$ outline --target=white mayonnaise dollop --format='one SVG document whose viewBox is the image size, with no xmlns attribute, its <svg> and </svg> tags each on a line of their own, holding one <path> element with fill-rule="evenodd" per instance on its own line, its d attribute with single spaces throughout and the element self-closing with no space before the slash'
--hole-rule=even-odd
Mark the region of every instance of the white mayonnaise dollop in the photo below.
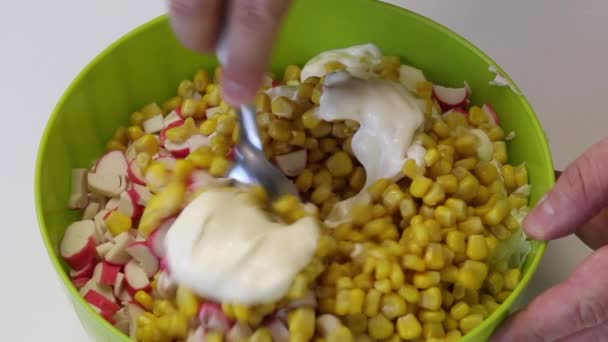
<svg viewBox="0 0 608 342">
<path fill-rule="evenodd" d="M 284 296 L 297 273 L 309 263 L 315 252 L 320 228 L 314 218 L 310 217 L 303 218 L 290 225 L 273 222 L 263 210 L 252 202 L 248 195 L 236 189 L 223 189 L 217 188 L 207 190 L 200 195 L 183 210 L 170 229 L 166 238 L 167 256 L 172 277 L 179 283 L 188 287 L 202 296 L 224 302 L 248 304 L 271 302 L 278 300 Z"/>
<path fill-rule="evenodd" d="M 300 78 L 302 82 L 309 77 L 314 76 L 321 77 L 327 74 L 325 66 L 328 62 L 339 62 L 343 64 L 348 72 L 352 75 L 359 78 L 368 79 L 374 76 L 374 66 L 381 62 L 382 58 L 382 53 L 376 45 L 372 44 L 363 44 L 341 49 L 330 50 L 323 52 L 309 60 L 302 69 Z"/>
<path fill-rule="evenodd" d="M 350 76 L 348 72 L 341 71 L 327 75 L 317 115 L 325 121 L 344 120 L 353 120 L 359 122 L 360 127 L 353 137 L 351 147 L 355 156 L 366 170 L 366 182 L 364 188 L 358 195 L 337 204 L 326 220 L 327 225 L 335 225 L 347 220 L 350 209 L 356 202 L 368 200 L 366 189 L 380 178 L 395 179 L 400 178 L 405 161 L 409 158 L 416 159 L 420 164 L 424 155 L 424 147 L 412 143 L 414 135 L 424 122 L 424 115 L 416 102 L 416 98 L 402 84 L 378 79 L 365 80 Z"/>
</svg>

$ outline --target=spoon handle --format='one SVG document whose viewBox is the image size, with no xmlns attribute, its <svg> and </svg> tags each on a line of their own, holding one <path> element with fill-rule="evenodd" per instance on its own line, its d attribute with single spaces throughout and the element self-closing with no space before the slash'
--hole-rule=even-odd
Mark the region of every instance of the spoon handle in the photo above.
<svg viewBox="0 0 608 342">
<path fill-rule="evenodd" d="M 245 143 L 255 148 L 260 151 L 264 150 L 263 149 L 257 124 L 257 119 L 256 110 L 250 105 L 242 105 L 240 109 L 237 108 L 237 114 L 240 125 L 240 134 L 241 144 Z"/>
</svg>

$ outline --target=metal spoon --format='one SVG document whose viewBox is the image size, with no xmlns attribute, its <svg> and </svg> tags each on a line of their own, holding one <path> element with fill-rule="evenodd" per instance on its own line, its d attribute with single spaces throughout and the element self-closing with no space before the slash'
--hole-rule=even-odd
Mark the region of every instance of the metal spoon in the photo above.
<svg viewBox="0 0 608 342">
<path fill-rule="evenodd" d="M 235 164 L 229 173 L 228 177 L 242 183 L 260 185 L 265 188 L 271 198 L 277 198 L 281 195 L 286 194 L 292 194 L 298 196 L 298 191 L 294 184 L 276 167 L 268 161 L 263 150 L 263 146 L 257 126 L 256 112 L 252 105 L 244 105 L 237 109 L 237 115 L 240 125 L 240 131 L 239 142 L 236 147 L 235 152 Z"/>
</svg>

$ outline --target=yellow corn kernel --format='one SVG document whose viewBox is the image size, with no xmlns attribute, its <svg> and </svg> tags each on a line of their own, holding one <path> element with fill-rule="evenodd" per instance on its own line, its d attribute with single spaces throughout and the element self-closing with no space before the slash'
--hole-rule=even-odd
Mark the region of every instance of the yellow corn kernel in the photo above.
<svg viewBox="0 0 608 342">
<path fill-rule="evenodd" d="M 384 316 L 390 320 L 392 320 L 405 314 L 407 310 L 407 305 L 403 298 L 396 294 L 392 293 L 383 296 L 381 304 L 381 311 Z"/>
<path fill-rule="evenodd" d="M 164 299 L 156 299 L 158 300 L 154 300 L 153 310 L 152 311 L 156 316 L 160 316 L 167 315 L 172 313 L 176 310 L 172 303 L 168 300 Z"/>
<path fill-rule="evenodd" d="M 364 313 L 367 317 L 371 317 L 377 315 L 380 309 L 381 297 L 382 293 L 375 289 L 370 289 L 367 293 L 365 300 L 364 307 Z"/>
<path fill-rule="evenodd" d="M 462 332 L 466 334 L 467 333 L 472 330 L 476 327 L 482 322 L 484 318 L 482 315 L 478 314 L 471 314 L 459 320 L 459 327 Z"/>
<path fill-rule="evenodd" d="M 182 286 L 178 286 L 176 294 L 176 303 L 180 312 L 189 320 L 197 314 L 199 306 L 199 302 L 193 292 L 186 288 Z"/>
<path fill-rule="evenodd" d="M 368 333 L 372 338 L 377 339 L 382 339 L 387 338 L 393 334 L 394 330 L 394 326 L 391 321 L 390 321 L 385 317 L 381 314 L 379 314 L 372 317 L 368 320 Z"/>
<path fill-rule="evenodd" d="M 389 279 L 382 279 L 375 282 L 374 283 L 374 288 L 380 292 L 384 294 L 390 293 L 392 289 L 392 287 L 391 283 Z"/>
<path fill-rule="evenodd" d="M 119 127 L 115 132 L 113 136 L 113 139 L 119 142 L 124 145 L 126 145 L 127 144 L 129 140 L 127 128 L 123 127 Z"/>
<path fill-rule="evenodd" d="M 445 332 L 442 324 L 438 323 L 424 323 L 423 326 L 423 336 L 430 342 L 437 342 L 438 338 L 440 342 L 445 335 Z"/>
<path fill-rule="evenodd" d="M 424 173 L 424 168 L 417 165 L 416 161 L 413 159 L 408 159 L 404 164 L 402 171 L 404 175 L 410 178 L 410 179 L 414 179 L 417 176 L 422 176 Z"/>
<path fill-rule="evenodd" d="M 357 288 L 349 290 L 349 308 L 348 313 L 352 315 L 356 314 L 360 314 L 363 312 L 363 308 L 366 296 L 364 290 Z"/>
<path fill-rule="evenodd" d="M 441 291 L 438 287 L 434 286 L 422 291 L 421 294 L 420 302 L 418 303 L 419 307 L 431 310 L 437 310 L 441 307 L 442 301 L 442 296 Z"/>
<path fill-rule="evenodd" d="M 440 310 L 421 310 L 417 313 L 421 321 L 425 323 L 442 323 L 446 318 L 446 312 L 442 309 L 438 309 Z"/>
<path fill-rule="evenodd" d="M 459 271 L 458 278 L 458 284 L 462 285 L 465 288 L 471 290 L 478 290 L 484 282 L 488 272 L 488 267 L 485 263 L 477 261 L 471 260 L 466 260 L 462 265 Z"/>
<path fill-rule="evenodd" d="M 296 186 L 300 192 L 307 192 L 311 187 L 313 183 L 313 174 L 311 170 L 309 169 L 304 169 L 301 174 L 300 174 L 296 180 Z"/>
<path fill-rule="evenodd" d="M 475 168 L 474 172 L 480 183 L 481 184 L 486 186 L 492 184 L 498 177 L 498 171 L 494 165 L 489 162 L 485 161 L 480 161 Z"/>
<path fill-rule="evenodd" d="M 317 187 L 312 193 L 310 198 L 312 202 L 318 205 L 320 205 L 329 198 L 333 195 L 332 191 L 330 186 L 324 185 L 320 185 L 322 186 Z"/>
<path fill-rule="evenodd" d="M 140 138 L 145 134 L 141 127 L 139 126 L 129 126 L 127 130 L 128 138 L 129 140 L 134 142 L 135 141 Z"/>
<path fill-rule="evenodd" d="M 310 339 L 314 335 L 315 327 L 315 313 L 313 309 L 307 308 L 298 308 L 289 313 L 288 319 L 288 323 L 290 334 L 299 335 L 306 339 Z"/>
<path fill-rule="evenodd" d="M 435 210 L 434 213 L 434 217 L 440 225 L 444 227 L 448 227 L 453 226 L 456 222 L 456 216 L 454 212 L 449 207 L 439 205 Z"/>
<path fill-rule="evenodd" d="M 401 267 L 398 263 L 393 263 L 391 273 L 389 277 L 392 285 L 393 289 L 397 289 L 404 285 L 405 281 L 405 276 Z M 397 244 L 397 246 L 402 246 L 398 244 Z"/>
<path fill-rule="evenodd" d="M 198 69 L 194 76 L 193 82 L 195 90 L 202 93 L 210 83 L 210 79 L 208 71 L 204 69 Z"/>
<path fill-rule="evenodd" d="M 134 112 L 131 114 L 130 121 L 133 126 L 141 126 L 143 122 L 146 118 L 144 116 L 141 112 Z"/>
<path fill-rule="evenodd" d="M 292 130 L 291 134 L 293 134 L 289 143 L 294 146 L 303 147 L 305 146 L 306 138 L 306 134 L 302 131 L 296 130 Z"/>
<path fill-rule="evenodd" d="M 508 239 L 511 233 L 501 224 L 498 225 L 490 227 L 490 231 L 491 231 L 494 237 L 501 241 Z"/>
<path fill-rule="evenodd" d="M 363 314 L 356 314 L 354 315 L 350 315 L 346 316 L 346 325 L 351 332 L 355 334 L 359 334 L 364 333 L 367 329 L 367 317 Z"/>
<path fill-rule="evenodd" d="M 489 292 L 493 295 L 496 295 L 501 292 L 504 286 L 504 279 L 502 275 L 498 272 L 494 271 L 489 274 L 486 280 L 485 286 Z"/>
<path fill-rule="evenodd" d="M 387 213 L 386 209 L 381 205 L 380 204 L 376 204 L 372 207 L 372 211 L 374 218 L 379 218 L 384 217 Z"/>
<path fill-rule="evenodd" d="M 112 139 L 108 141 L 106 145 L 106 149 L 109 151 L 126 151 L 126 146 L 118 140 Z"/>
<path fill-rule="evenodd" d="M 148 311 L 152 311 L 154 307 L 154 300 L 149 294 L 144 291 L 141 291 L 141 290 L 136 292 L 134 296 L 134 300 L 138 303 L 144 308 Z"/>
<path fill-rule="evenodd" d="M 309 130 L 311 135 L 316 138 L 321 138 L 326 136 L 330 134 L 332 129 L 332 124 L 328 122 L 322 121 L 315 127 Z"/>
<path fill-rule="evenodd" d="M 445 259 L 442 245 L 438 243 L 430 243 L 426 248 L 426 250 L 424 258 L 427 269 L 441 270 L 445 265 Z"/>
<path fill-rule="evenodd" d="M 337 142 L 335 139 L 331 138 L 322 138 L 320 141 L 320 150 L 325 153 L 332 153 L 336 152 L 337 148 Z"/>
<path fill-rule="evenodd" d="M 178 95 L 183 98 L 189 98 L 193 96 L 195 90 L 195 86 L 193 81 L 189 80 L 184 80 L 182 81 L 181 81 L 178 87 Z"/>
<path fill-rule="evenodd" d="M 208 331 L 210 332 L 206 332 L 204 338 L 205 342 L 223 342 L 224 340 L 222 333 L 223 332 L 215 331 Z"/>
<path fill-rule="evenodd" d="M 203 135 L 208 136 L 212 134 L 216 131 L 217 125 L 217 118 L 213 117 L 213 118 L 205 120 L 200 126 L 199 130 Z"/>
<path fill-rule="evenodd" d="M 458 225 L 459 230 L 463 232 L 468 235 L 479 234 L 485 231 L 483 224 L 481 220 L 478 216 L 472 216 L 461 222 Z"/>
<path fill-rule="evenodd" d="M 341 70 L 345 70 L 346 68 L 346 66 L 340 62 L 336 61 L 330 61 L 325 64 L 325 69 L 326 73 L 330 73 Z"/>
<path fill-rule="evenodd" d="M 392 266 L 390 262 L 386 260 L 378 260 L 375 271 L 375 278 L 378 280 L 384 279 L 388 278 L 392 269 Z"/>
<path fill-rule="evenodd" d="M 507 290 L 514 290 L 517 286 L 521 278 L 521 271 L 518 269 L 511 269 L 507 271 L 506 271 L 504 275 L 504 288 Z"/>
<path fill-rule="evenodd" d="M 483 235 L 473 235 L 469 236 L 466 250 L 466 254 L 470 259 L 480 261 L 485 260 L 488 256 L 488 248 L 485 239 Z"/>
<path fill-rule="evenodd" d="M 379 179 L 373 184 L 368 188 L 368 192 L 374 200 L 379 200 L 382 195 L 384 191 L 387 187 L 389 185 L 389 181 L 386 179 Z"/>
<path fill-rule="evenodd" d="M 450 310 L 450 316 L 456 320 L 459 320 L 463 318 L 468 315 L 470 310 L 470 307 L 467 302 L 461 301 L 452 306 Z"/>
<path fill-rule="evenodd" d="M 504 182 L 505 187 L 509 190 L 514 189 L 517 185 L 516 179 L 515 176 L 515 169 L 512 165 L 506 164 L 502 166 L 502 174 Z"/>
<path fill-rule="evenodd" d="M 436 182 L 441 186 L 445 193 L 450 194 L 451 194 L 455 193 L 458 189 L 458 180 L 455 175 L 449 174 L 447 175 L 442 175 L 438 177 L 437 176 Z"/>
<path fill-rule="evenodd" d="M 504 141 L 495 141 L 493 142 L 494 148 L 494 159 L 500 163 L 507 163 L 508 161 L 507 149 L 506 144 Z"/>
<path fill-rule="evenodd" d="M 178 159 L 175 164 L 173 171 L 173 175 L 174 179 L 181 181 L 184 181 L 191 175 L 194 170 L 195 165 L 194 164 L 191 160 L 183 159 Z"/>
<path fill-rule="evenodd" d="M 498 303 L 502 303 L 511 295 L 511 291 L 505 291 L 501 291 L 501 292 L 495 296 L 496 300 Z"/>
<path fill-rule="evenodd" d="M 456 342 L 460 341 L 462 337 L 462 333 L 458 330 L 450 330 L 446 333 L 445 338 L 445 342 Z M 456 326 L 452 329 L 457 329 L 458 325 L 458 322 L 456 322 Z"/>
<path fill-rule="evenodd" d="M 478 126 L 482 123 L 484 123 L 488 121 L 488 117 L 486 113 L 480 108 L 477 106 L 471 106 L 471 107 L 467 116 L 468 121 L 472 124 L 470 125 Z"/>
<path fill-rule="evenodd" d="M 198 130 L 192 118 L 188 118 L 182 125 L 177 127 L 171 128 L 166 131 L 166 138 L 171 141 L 180 143 L 185 141 L 198 132 Z"/>
<path fill-rule="evenodd" d="M 457 230 L 453 230 L 449 232 L 448 232 L 445 239 L 446 241 L 447 246 L 455 253 L 464 253 L 466 248 L 465 239 L 466 237 L 464 233 Z"/>
<path fill-rule="evenodd" d="M 174 110 L 182 104 L 182 98 L 179 96 L 174 96 L 167 100 L 162 104 L 162 108 L 164 112 L 164 113 L 168 113 Z"/>
<path fill-rule="evenodd" d="M 422 334 L 422 326 L 415 315 L 410 313 L 406 315 L 399 318 L 396 323 L 396 327 L 400 338 L 408 340 L 419 338 Z"/>
<path fill-rule="evenodd" d="M 406 222 L 416 215 L 417 211 L 416 204 L 411 198 L 404 198 L 399 204 L 399 212 L 401 216 Z"/>
<path fill-rule="evenodd" d="M 132 221 L 130 217 L 116 210 L 111 212 L 109 216 L 105 220 L 105 222 L 109 231 L 111 232 L 114 237 L 124 232 L 128 232 L 132 226 Z"/>
<path fill-rule="evenodd" d="M 198 115 L 199 110 L 201 110 L 201 106 L 200 103 L 201 101 L 190 98 L 186 98 L 183 102 L 181 106 L 181 116 L 186 118 L 190 118 Z"/>
<path fill-rule="evenodd" d="M 272 139 L 279 141 L 288 142 L 291 138 L 291 127 L 289 121 L 280 119 L 276 119 L 271 122 L 268 129 L 268 133 Z"/>
<path fill-rule="evenodd" d="M 435 271 L 429 271 L 422 273 L 414 273 L 412 280 L 413 285 L 421 289 L 427 289 L 439 284 L 440 280 L 440 273 Z"/>
<path fill-rule="evenodd" d="M 421 296 L 419 290 L 414 287 L 415 286 L 408 285 L 404 285 L 398 290 L 398 294 L 407 302 L 413 304 L 417 304 L 420 300 Z"/>
<path fill-rule="evenodd" d="M 483 217 L 483 222 L 488 225 L 498 225 L 509 213 L 510 208 L 507 199 L 498 199 L 496 203 L 493 208 L 488 211 Z"/>
<path fill-rule="evenodd" d="M 149 154 L 149 155 L 153 155 L 157 153 L 159 149 L 159 142 L 157 138 L 153 135 L 149 134 L 145 134 L 135 141 L 134 144 L 135 149 L 138 153 L 145 152 Z"/>
<path fill-rule="evenodd" d="M 382 196 L 382 203 L 389 212 L 391 213 L 398 209 L 401 201 L 405 198 L 405 194 L 402 192 L 400 187 L 396 184 L 392 184 L 387 187 Z"/>
<path fill-rule="evenodd" d="M 424 156 L 425 165 L 428 166 L 426 167 L 431 166 L 435 163 L 440 159 L 440 155 L 438 150 L 435 147 L 428 149 Z"/>
<path fill-rule="evenodd" d="M 416 255 L 412 254 L 407 254 L 403 256 L 402 261 L 402 265 L 404 268 L 420 272 L 424 271 L 426 267 L 423 259 Z"/>
<path fill-rule="evenodd" d="M 281 96 L 274 100 L 271 104 L 271 111 L 277 116 L 283 118 L 289 119 L 293 119 L 294 116 L 297 109 L 296 103 L 285 97 Z"/>
<path fill-rule="evenodd" d="M 475 155 L 477 151 L 478 139 L 475 135 L 469 134 L 465 134 L 455 139 L 454 143 L 454 147 L 457 152 L 464 156 L 471 156 Z"/>
<path fill-rule="evenodd" d="M 222 177 L 226 175 L 230 168 L 230 163 L 226 158 L 218 156 L 217 156 L 213 158 L 209 168 L 209 172 L 212 176 L 217 177 Z"/>
<path fill-rule="evenodd" d="M 185 185 L 181 183 L 170 183 L 159 192 L 150 198 L 145 208 L 138 228 L 140 233 L 145 237 L 146 237 L 155 229 L 162 220 L 175 214 L 180 208 L 182 204 L 186 189 Z"/>
<path fill-rule="evenodd" d="M 199 168 L 207 168 L 210 166 L 213 159 L 213 152 L 209 146 L 203 146 L 188 155 L 187 160 L 192 161 L 193 165 Z"/>
<path fill-rule="evenodd" d="M 434 121 L 432 126 L 432 130 L 440 139 L 444 139 L 449 137 L 450 133 L 450 129 L 448 125 L 443 121 L 439 119 L 438 119 Z"/>
<path fill-rule="evenodd" d="M 445 194 L 443 190 L 439 184 L 437 183 L 433 183 L 429 190 L 423 198 L 424 205 L 425 204 L 429 206 L 433 206 L 444 200 L 445 196 Z"/>
<path fill-rule="evenodd" d="M 350 157 L 347 153 L 339 151 L 341 152 L 337 152 L 328 158 L 326 162 L 326 166 L 330 173 L 335 176 L 342 177 L 350 175 L 353 170 L 353 165 L 352 161 Z"/>
<path fill-rule="evenodd" d="M 528 173 L 525 164 L 520 164 L 514 168 L 515 178 L 517 187 L 520 187 L 524 185 L 528 184 Z"/>
<path fill-rule="evenodd" d="M 321 169 L 314 175 L 313 180 L 313 185 L 316 187 L 323 185 L 331 187 L 333 183 L 333 177 L 331 173 L 326 169 Z"/>
<path fill-rule="evenodd" d="M 431 188 L 432 188 L 433 182 L 432 180 L 423 176 L 414 177 L 409 189 L 412 196 L 417 198 L 421 198 L 425 197 Z M 434 193 L 431 199 L 437 198 L 439 192 L 436 188 Z"/>
<path fill-rule="evenodd" d="M 260 327 L 249 337 L 247 341 L 250 342 L 272 342 L 272 336 L 268 328 L 262 327 Z M 205 341 L 207 341 L 208 336 L 205 336 Z"/>
<path fill-rule="evenodd" d="M 321 120 L 318 116 L 315 109 L 314 108 L 309 110 L 302 114 L 301 119 L 303 126 L 308 129 L 313 129 L 317 127 L 321 122 Z"/>
<path fill-rule="evenodd" d="M 162 115 L 163 113 L 162 109 L 155 103 L 150 103 L 142 108 L 140 111 L 143 114 L 144 120 L 151 118 L 158 115 Z"/>
<path fill-rule="evenodd" d="M 216 132 L 229 136 L 233 135 L 234 133 L 237 129 L 237 123 L 235 117 L 228 115 L 223 115 L 218 117 L 217 122 Z M 238 134 L 237 137 L 238 139 Z"/>
<path fill-rule="evenodd" d="M 340 326 L 329 334 L 326 339 L 326 342 L 343 342 L 341 341 L 349 342 L 353 342 L 354 338 L 351 331 L 348 327 Z"/>
</svg>

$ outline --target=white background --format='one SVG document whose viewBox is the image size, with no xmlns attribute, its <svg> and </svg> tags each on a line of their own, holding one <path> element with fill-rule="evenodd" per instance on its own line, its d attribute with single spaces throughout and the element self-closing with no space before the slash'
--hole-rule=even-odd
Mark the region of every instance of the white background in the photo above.
<svg viewBox="0 0 608 342">
<path fill-rule="evenodd" d="M 123 34 L 165 11 L 165 3 L 157 0 L 115 0 L 93 1 L 63 0 L 6 0 L 0 15 L 0 105 L 4 130 L 0 135 L 0 152 L 6 159 L 0 166 L 1 174 L 0 205 L 2 209 L 0 259 L 2 264 L 0 325 L 4 341 L 88 341 L 86 336 L 58 282 L 42 244 L 35 217 L 33 199 L 33 180 L 35 156 L 40 136 L 49 115 L 60 96 L 73 78 L 100 51 Z M 394 0 L 394 2 L 419 12 L 446 25 L 469 39 L 490 55 L 511 75 L 531 101 L 549 135 L 557 167 L 562 168 L 588 146 L 602 137 L 608 124 L 608 116 L 605 108 L 608 50 L 605 37 L 608 27 L 604 15 L 608 10 L 608 2 L 600 0 L 573 1 L 563 0 L 460 1 L 428 0 L 422 1 Z M 569 238 L 552 244 L 527 296 L 529 298 L 543 289 L 563 279 L 588 252 L 577 239 Z"/>
</svg>

